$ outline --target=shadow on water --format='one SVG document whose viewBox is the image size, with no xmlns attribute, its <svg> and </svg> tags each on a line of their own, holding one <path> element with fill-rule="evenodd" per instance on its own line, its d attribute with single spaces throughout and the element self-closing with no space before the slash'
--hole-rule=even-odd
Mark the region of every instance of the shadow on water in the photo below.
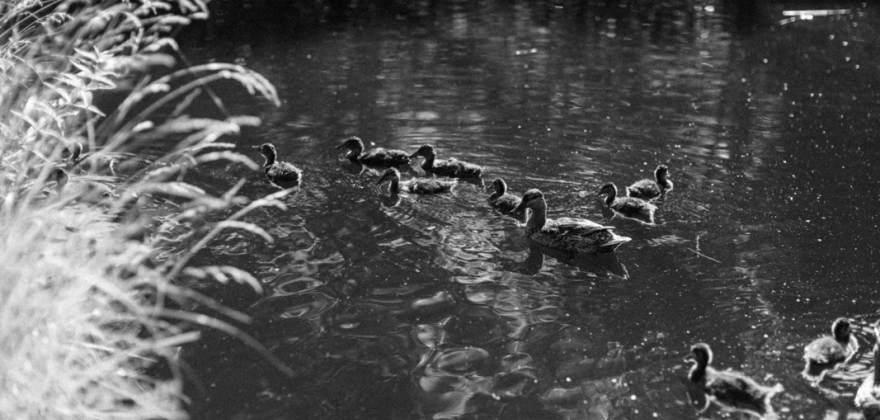
<svg viewBox="0 0 880 420">
<path fill-rule="evenodd" d="M 195 418 L 493 418 L 520 419 L 693 418 L 726 416 L 711 409 L 699 415 L 689 396 L 683 357 L 693 342 L 711 343 L 719 367 L 739 369 L 763 383 L 782 383 L 787 391 L 773 400 L 780 418 L 861 418 L 851 402 L 856 386 L 870 369 L 868 324 L 877 317 L 876 259 L 878 172 L 870 166 L 879 156 L 874 89 L 880 82 L 876 52 L 877 9 L 859 6 L 839 15 L 785 21 L 776 2 L 756 11 L 709 0 L 700 2 L 630 2 L 633 6 L 516 1 L 416 2 L 390 17 L 346 9 L 339 20 L 319 17 L 310 32 L 246 30 L 232 41 L 216 33 L 212 45 L 195 50 L 192 61 L 231 60 L 258 70 L 278 86 L 282 107 L 261 109 L 264 126 L 241 133 L 241 148 L 274 142 L 280 157 L 304 169 L 302 184 L 283 200 L 288 210 L 262 209 L 246 217 L 276 238 L 270 245 L 247 233 L 227 233 L 196 257 L 195 264 L 232 264 L 253 273 L 265 289 L 261 295 L 209 284 L 196 285 L 208 294 L 252 317 L 251 323 L 238 326 L 296 371 L 287 378 L 239 340 L 213 331 L 181 353 L 190 369 L 192 412 Z M 517 195 L 536 187 L 546 194 L 549 218 L 579 217 L 610 225 L 632 240 L 610 255 L 573 256 L 529 244 L 521 225 L 489 207 L 485 183 L 461 182 L 452 193 L 434 196 L 396 195 L 374 185 L 381 172 L 346 161 L 332 149 L 349 135 L 359 135 L 367 144 L 410 151 L 430 142 L 442 154 L 482 165 L 485 181 L 501 177 Z M 803 346 L 826 330 L 838 315 L 855 319 L 865 353 L 816 385 L 801 377 Z M 606 181 L 625 186 L 646 177 L 661 163 L 669 166 L 675 189 L 656 201 L 655 225 L 610 214 L 595 195 Z M 243 192 L 253 199 L 278 191 L 261 176 L 236 167 L 209 168 L 197 175 L 214 190 L 224 191 L 245 177 Z M 766 17 L 751 32 L 731 23 L 752 13 Z M 405 178 L 426 176 L 418 166 L 403 171 Z M 232 111 L 254 107 L 244 100 L 227 104 Z M 228 18 L 224 26 L 248 23 Z"/>
</svg>

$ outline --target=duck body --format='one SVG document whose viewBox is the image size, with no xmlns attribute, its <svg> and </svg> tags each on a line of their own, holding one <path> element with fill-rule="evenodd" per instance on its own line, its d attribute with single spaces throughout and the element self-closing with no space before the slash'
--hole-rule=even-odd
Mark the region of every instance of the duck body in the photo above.
<svg viewBox="0 0 880 420">
<path fill-rule="evenodd" d="M 843 362 L 858 350 L 858 343 L 855 337 L 850 334 L 850 322 L 845 318 L 837 318 L 832 325 L 832 335 L 820 337 L 807 345 L 804 350 L 804 359 L 808 364 L 821 365 L 835 365 Z"/>
<path fill-rule="evenodd" d="M 871 408 L 880 409 L 880 376 L 878 368 L 880 364 L 878 355 L 880 355 L 880 349 L 875 344 L 874 351 L 874 371 L 864 379 L 857 391 L 854 402 L 857 407 L 864 408 Z"/>
<path fill-rule="evenodd" d="M 400 181 L 400 175 L 398 170 L 394 168 L 389 168 L 377 182 L 377 185 L 390 180 L 390 192 L 395 193 L 402 192 L 420 194 L 434 194 L 450 192 L 457 186 L 457 180 L 426 179 L 420 178 L 412 179 L 405 181 Z"/>
<path fill-rule="evenodd" d="M 494 193 L 489 196 L 488 200 L 491 206 L 503 214 L 508 215 L 520 204 L 521 199 L 513 194 L 507 193 L 507 186 L 503 179 L 497 177 L 493 182 Z"/>
<path fill-rule="evenodd" d="M 533 242 L 552 248 L 582 254 L 610 252 L 614 251 L 618 246 L 631 240 L 630 238 L 617 235 L 613 231 L 613 227 L 601 225 L 586 219 L 571 218 L 547 219 L 546 214 L 546 202 L 542 193 L 535 188 L 526 192 L 520 203 L 510 214 L 515 215 L 522 213 L 527 207 L 532 210 L 526 225 L 527 234 Z"/>
<path fill-rule="evenodd" d="M 880 411 L 880 321 L 876 321 L 873 325 L 875 336 L 878 341 L 873 348 L 873 353 L 874 371 L 864 379 L 857 391 L 856 396 L 854 401 L 856 406 L 866 410 L 872 410 L 871 414 L 877 416 L 872 418 L 878 418 L 880 415 L 876 412 Z"/>
<path fill-rule="evenodd" d="M 477 177 L 481 177 L 482 169 L 480 166 L 459 160 L 454 158 L 450 158 L 445 161 L 437 161 L 435 151 L 432 146 L 425 144 L 409 157 L 414 158 L 421 155 L 425 159 L 422 165 L 422 169 L 428 172 L 441 176 L 460 178 Z"/>
<path fill-rule="evenodd" d="M 370 166 L 389 167 L 408 165 L 412 159 L 409 154 L 401 150 L 393 149 L 376 148 L 364 153 L 364 145 L 362 140 L 357 137 L 350 137 L 336 148 L 346 148 L 351 151 L 346 155 L 349 160 Z"/>
<path fill-rule="evenodd" d="M 618 191 L 616 186 L 612 183 L 606 183 L 600 190 L 599 195 L 608 194 L 604 202 L 607 207 L 622 215 L 627 217 L 641 219 L 654 224 L 654 215 L 657 208 L 656 206 L 644 200 L 633 197 L 617 197 Z"/>
<path fill-rule="evenodd" d="M 301 180 L 302 171 L 291 163 L 279 161 L 276 160 L 277 154 L 275 147 L 270 143 L 266 143 L 261 146 L 261 153 L 265 159 L 263 167 L 264 172 L 268 180 L 277 184 L 282 183 L 286 184 L 297 183 Z"/>
<path fill-rule="evenodd" d="M 626 188 L 627 196 L 647 200 L 653 199 L 659 197 L 666 192 L 673 189 L 673 183 L 668 178 L 668 167 L 665 165 L 658 165 L 654 172 L 655 180 L 647 179 L 643 179 L 636 182 Z"/>
<path fill-rule="evenodd" d="M 685 360 L 695 362 L 687 378 L 706 394 L 712 397 L 723 406 L 754 413 L 760 416 L 773 413 L 771 398 L 784 390 L 781 384 L 769 387 L 760 384 L 751 378 L 740 372 L 729 370 L 719 371 L 709 366 L 712 360 L 712 352 L 708 345 L 703 343 L 698 343 L 691 347 L 691 356 Z"/>
</svg>

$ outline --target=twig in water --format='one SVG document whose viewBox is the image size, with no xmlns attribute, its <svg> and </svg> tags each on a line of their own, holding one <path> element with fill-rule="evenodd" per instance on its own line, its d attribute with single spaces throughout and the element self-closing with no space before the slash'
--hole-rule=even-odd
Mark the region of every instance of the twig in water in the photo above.
<svg viewBox="0 0 880 420">
<path fill-rule="evenodd" d="M 714 258 L 708 256 L 694 249 L 690 248 L 685 248 L 687 249 L 694 252 L 699 256 L 703 257 L 720 264 L 722 262 Z"/>
</svg>

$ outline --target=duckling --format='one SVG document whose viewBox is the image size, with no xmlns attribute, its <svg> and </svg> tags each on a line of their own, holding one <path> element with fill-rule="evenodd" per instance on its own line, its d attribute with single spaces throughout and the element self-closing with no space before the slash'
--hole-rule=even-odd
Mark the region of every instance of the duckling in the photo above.
<svg viewBox="0 0 880 420">
<path fill-rule="evenodd" d="M 621 244 L 629 242 L 631 238 L 616 235 L 613 231 L 613 227 L 601 225 L 586 219 L 564 218 L 554 220 L 546 218 L 547 206 L 543 193 L 537 189 L 530 189 L 524 195 L 520 203 L 510 214 L 518 215 L 528 208 L 532 210 L 526 225 L 527 236 L 534 242 L 551 248 L 582 254 L 591 253 L 612 252 Z"/>
<path fill-rule="evenodd" d="M 507 186 L 504 180 L 500 178 L 496 178 L 493 182 L 494 193 L 489 196 L 488 200 L 491 206 L 503 214 L 508 214 L 520 204 L 521 200 L 520 198 L 512 194 L 507 193 Z"/>
<path fill-rule="evenodd" d="M 644 220 L 650 223 L 654 223 L 654 214 L 657 208 L 656 206 L 646 201 L 637 198 L 624 196 L 625 197 L 617 197 L 618 191 L 614 183 L 606 183 L 600 190 L 598 194 L 599 196 L 607 194 L 605 201 L 605 205 L 609 208 L 627 217 L 635 218 Z"/>
<path fill-rule="evenodd" d="M 442 176 L 461 178 L 474 177 L 480 177 L 482 170 L 480 166 L 462 161 L 454 158 L 450 158 L 445 161 L 434 162 L 436 155 L 435 150 L 432 146 L 425 144 L 409 157 L 413 158 L 420 156 L 426 158 L 421 168 L 427 171 Z"/>
<path fill-rule="evenodd" d="M 420 194 L 433 194 L 449 192 L 457 185 L 457 181 L 453 180 L 449 181 L 437 179 L 417 178 L 402 182 L 400 182 L 400 172 L 394 168 L 389 168 L 383 174 L 377 182 L 376 186 L 386 181 L 391 181 L 390 190 L 394 195 L 402 191 L 404 192 Z"/>
<path fill-rule="evenodd" d="M 346 148 L 350 151 L 347 155 L 348 160 L 372 166 L 395 166 L 406 165 L 410 163 L 411 157 L 405 152 L 401 150 L 393 149 L 375 148 L 364 154 L 364 145 L 362 140 L 357 137 L 349 137 L 335 149 Z"/>
<path fill-rule="evenodd" d="M 857 391 L 855 399 L 855 405 L 863 409 L 870 409 L 875 410 L 880 409 L 880 319 L 873 324 L 874 333 L 877 341 L 874 346 L 873 353 L 874 371 L 864 379 Z"/>
<path fill-rule="evenodd" d="M 668 167 L 662 164 L 657 166 L 654 172 L 655 180 L 648 179 L 644 179 L 637 181 L 628 187 L 626 187 L 627 192 L 627 196 L 632 197 L 649 200 L 659 197 L 664 193 L 673 189 L 673 183 L 668 178 Z"/>
<path fill-rule="evenodd" d="M 763 386 L 741 372 L 730 370 L 718 371 L 708 365 L 712 362 L 713 354 L 708 344 L 702 343 L 692 345 L 690 354 L 684 361 L 694 363 L 689 372 L 688 379 L 699 387 L 703 392 L 712 397 L 721 405 L 763 416 L 774 413 L 770 403 L 771 397 L 785 390 L 780 383 L 772 387 Z"/>
<path fill-rule="evenodd" d="M 832 368 L 838 364 L 843 362 L 857 351 L 859 346 L 856 337 L 850 334 L 851 329 L 850 322 L 847 318 L 840 317 L 833 322 L 831 328 L 832 334 L 829 336 L 824 336 L 817 339 L 808 344 L 804 349 L 804 358 L 808 366 L 808 370 L 811 365 L 819 365 L 828 368 Z"/>
<path fill-rule="evenodd" d="M 265 159 L 263 168 L 267 178 L 271 182 L 276 184 L 281 183 L 298 183 L 301 179 L 302 170 L 287 162 L 276 161 L 277 152 L 274 146 L 270 143 L 266 143 L 260 146 L 261 152 Z"/>
</svg>

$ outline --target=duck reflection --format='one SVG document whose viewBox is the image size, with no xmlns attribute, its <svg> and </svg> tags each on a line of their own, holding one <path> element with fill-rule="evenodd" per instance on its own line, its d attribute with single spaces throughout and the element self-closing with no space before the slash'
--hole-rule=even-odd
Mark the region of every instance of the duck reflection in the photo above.
<svg viewBox="0 0 880 420">
<path fill-rule="evenodd" d="M 627 268 L 620 262 L 618 255 L 614 253 L 592 254 L 581 254 L 563 251 L 548 247 L 535 243 L 530 243 L 528 256 L 519 266 L 515 271 L 528 275 L 533 275 L 538 273 L 542 270 L 544 262 L 544 256 L 548 255 L 563 263 L 575 266 L 584 270 L 595 273 L 600 274 L 606 273 L 621 279 L 629 279 Z"/>
</svg>

